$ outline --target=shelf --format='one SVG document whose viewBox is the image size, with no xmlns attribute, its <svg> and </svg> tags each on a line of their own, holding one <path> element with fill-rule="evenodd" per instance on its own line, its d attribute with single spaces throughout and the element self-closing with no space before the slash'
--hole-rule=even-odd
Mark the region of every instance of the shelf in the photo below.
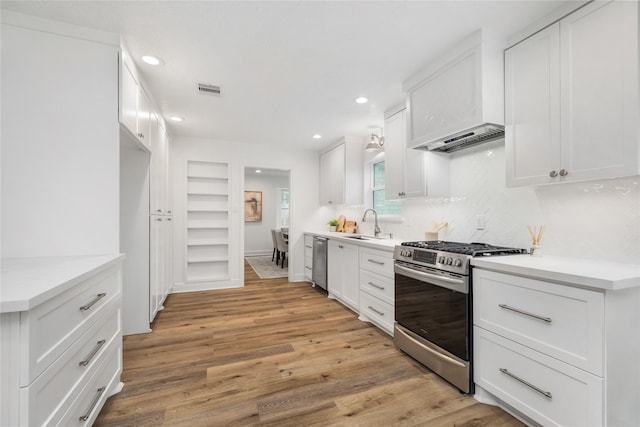
<svg viewBox="0 0 640 427">
<path fill-rule="evenodd" d="M 228 211 L 228 209 L 215 209 L 195 208 L 188 208 L 187 210 L 188 214 L 190 212 L 203 212 L 220 213 L 222 212 L 227 213 Z"/>
<path fill-rule="evenodd" d="M 227 191 L 227 193 L 221 193 L 203 192 L 189 192 L 188 191 L 187 196 L 227 196 L 229 195 Z"/>
<path fill-rule="evenodd" d="M 199 176 L 189 175 L 187 176 L 188 180 L 194 180 L 213 181 L 223 181 L 228 182 L 228 178 L 226 177 L 215 177 Z"/>
<path fill-rule="evenodd" d="M 228 262 L 228 257 L 209 257 L 205 258 L 191 258 L 187 260 L 188 265 L 189 264 L 193 264 L 212 263 Z"/>
<path fill-rule="evenodd" d="M 230 224 L 229 203 L 230 195 L 229 168 L 227 163 L 187 161 L 187 184 L 186 253 L 187 281 L 192 283 L 228 280 L 229 276 L 229 228 Z"/>
<path fill-rule="evenodd" d="M 230 243 L 226 240 L 215 240 L 211 239 L 213 240 L 209 240 L 195 241 L 187 242 L 187 246 L 224 246 L 229 244 Z"/>
</svg>

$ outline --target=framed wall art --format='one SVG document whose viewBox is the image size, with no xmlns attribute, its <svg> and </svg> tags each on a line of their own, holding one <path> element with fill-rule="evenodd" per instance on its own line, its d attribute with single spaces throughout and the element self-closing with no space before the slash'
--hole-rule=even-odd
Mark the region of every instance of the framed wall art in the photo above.
<svg viewBox="0 0 640 427">
<path fill-rule="evenodd" d="M 262 222 L 262 192 L 258 191 L 245 191 L 245 222 Z"/>
</svg>

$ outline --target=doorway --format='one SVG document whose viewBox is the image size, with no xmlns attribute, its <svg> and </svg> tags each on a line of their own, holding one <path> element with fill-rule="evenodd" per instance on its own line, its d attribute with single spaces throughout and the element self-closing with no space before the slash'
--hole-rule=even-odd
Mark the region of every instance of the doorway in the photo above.
<svg viewBox="0 0 640 427">
<path fill-rule="evenodd" d="M 286 260 L 282 269 L 282 260 L 276 265 L 277 260 L 274 254 L 274 244 L 271 230 L 290 232 L 289 227 L 291 222 L 290 213 L 290 171 L 286 170 L 260 167 L 245 167 L 244 182 L 245 211 L 244 226 L 244 256 L 261 278 L 282 277 L 288 277 L 288 254 L 285 255 Z M 254 262 L 264 267 L 262 272 L 255 269 Z"/>
</svg>

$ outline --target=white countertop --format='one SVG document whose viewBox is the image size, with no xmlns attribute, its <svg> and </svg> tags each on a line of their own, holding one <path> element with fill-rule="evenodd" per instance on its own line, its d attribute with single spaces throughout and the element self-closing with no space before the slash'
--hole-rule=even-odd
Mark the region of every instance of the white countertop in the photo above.
<svg viewBox="0 0 640 427">
<path fill-rule="evenodd" d="M 525 255 L 509 255 L 511 256 L 488 257 L 484 258 L 480 257 L 473 258 L 471 262 L 472 266 L 505 273 L 509 273 L 547 280 L 603 290 L 614 291 L 634 287 L 640 287 L 640 265 L 579 259 L 544 255 L 540 257 Z"/>
<path fill-rule="evenodd" d="M 330 239 L 337 240 L 358 245 L 358 246 L 390 251 L 392 252 L 396 245 L 399 245 L 405 240 L 382 238 L 369 237 L 362 235 L 365 239 L 356 239 L 347 236 L 362 236 L 359 234 L 349 234 L 338 232 L 305 232 L 305 234 L 326 237 Z"/>
<path fill-rule="evenodd" d="M 116 254 L 112 255 L 20 258 L 2 258 L 0 268 L 0 313 L 26 311 L 50 299 L 72 287 L 90 276 L 108 268 L 124 259 L 124 254 Z"/>
</svg>

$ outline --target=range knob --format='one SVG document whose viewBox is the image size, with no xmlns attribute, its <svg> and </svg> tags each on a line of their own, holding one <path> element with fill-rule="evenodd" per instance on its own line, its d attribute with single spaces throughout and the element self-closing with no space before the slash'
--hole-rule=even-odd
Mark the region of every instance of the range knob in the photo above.
<svg viewBox="0 0 640 427">
<path fill-rule="evenodd" d="M 446 258 L 444 256 L 440 256 L 438 259 L 438 263 L 443 264 L 445 263 Z"/>
<path fill-rule="evenodd" d="M 463 264 L 462 263 L 461 259 L 455 259 L 454 261 L 454 265 L 455 267 L 459 267 Z"/>
<path fill-rule="evenodd" d="M 409 250 L 402 250 L 400 253 L 401 256 L 406 257 L 411 257 L 411 251 Z"/>
<path fill-rule="evenodd" d="M 446 265 L 452 265 L 453 261 L 453 258 L 449 257 L 446 260 Z"/>
</svg>

